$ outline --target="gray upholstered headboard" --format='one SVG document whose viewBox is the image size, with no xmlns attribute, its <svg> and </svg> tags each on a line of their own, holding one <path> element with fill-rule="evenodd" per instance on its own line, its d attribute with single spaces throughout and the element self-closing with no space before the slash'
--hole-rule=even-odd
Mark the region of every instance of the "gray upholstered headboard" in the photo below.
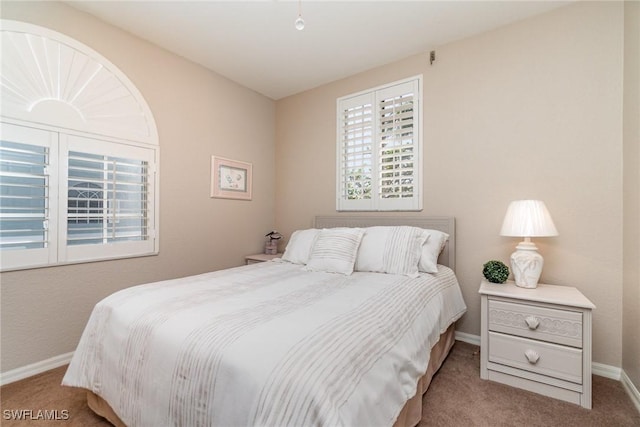
<svg viewBox="0 0 640 427">
<path fill-rule="evenodd" d="M 314 228 L 351 227 L 392 226 L 405 225 L 437 230 L 447 233 L 450 237 L 438 260 L 439 264 L 445 265 L 455 271 L 455 221 L 454 217 L 439 216 L 435 217 L 375 216 L 354 216 L 333 215 L 329 216 L 315 216 Z"/>
</svg>

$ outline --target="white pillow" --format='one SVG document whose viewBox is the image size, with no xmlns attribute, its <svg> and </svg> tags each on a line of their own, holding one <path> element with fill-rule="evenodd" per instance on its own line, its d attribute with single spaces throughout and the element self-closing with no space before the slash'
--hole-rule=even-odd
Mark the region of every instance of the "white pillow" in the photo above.
<svg viewBox="0 0 640 427">
<path fill-rule="evenodd" d="M 438 273 L 437 264 L 438 257 L 445 245 L 449 237 L 449 234 L 436 230 L 427 229 L 426 231 L 430 236 L 422 247 L 422 254 L 418 265 L 419 271 L 430 273 Z"/>
<path fill-rule="evenodd" d="M 358 249 L 364 233 L 364 229 L 358 228 L 352 228 L 341 227 L 337 228 L 322 229 L 319 234 L 312 249 L 310 258 L 307 264 L 306 269 L 310 271 L 320 271 L 350 275 L 353 271 Z"/>
<path fill-rule="evenodd" d="M 308 229 L 304 230 L 297 230 L 292 234 L 283 254 L 282 260 L 297 264 L 301 264 L 306 265 L 309 259 L 314 244 L 320 230 L 316 229 Z"/>
<path fill-rule="evenodd" d="M 418 263 L 422 254 L 422 247 L 430 236 L 425 229 L 407 226 L 375 226 L 366 229 L 359 248 L 355 266 L 355 271 L 364 271 L 406 275 L 410 277 L 415 277 L 419 275 Z"/>
</svg>

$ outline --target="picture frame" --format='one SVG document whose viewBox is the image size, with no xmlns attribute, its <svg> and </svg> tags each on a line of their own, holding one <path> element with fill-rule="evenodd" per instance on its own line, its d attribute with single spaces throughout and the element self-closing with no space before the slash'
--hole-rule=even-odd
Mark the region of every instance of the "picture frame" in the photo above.
<svg viewBox="0 0 640 427">
<path fill-rule="evenodd" d="M 252 200 L 252 164 L 245 162 L 233 160 L 217 156 L 211 156 L 211 192 L 210 197 L 215 198 L 219 198 L 248 200 Z"/>
</svg>

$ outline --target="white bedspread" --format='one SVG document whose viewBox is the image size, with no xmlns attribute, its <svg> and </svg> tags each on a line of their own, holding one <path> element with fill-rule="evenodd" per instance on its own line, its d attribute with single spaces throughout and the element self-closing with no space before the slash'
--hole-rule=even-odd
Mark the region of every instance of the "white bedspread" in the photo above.
<svg viewBox="0 0 640 427">
<path fill-rule="evenodd" d="M 128 426 L 386 426 L 393 423 L 405 402 L 415 394 L 418 379 L 424 374 L 428 361 L 424 359 L 443 331 L 466 311 L 457 280 L 450 269 L 440 266 L 438 275 L 422 274 L 416 279 L 395 275 L 357 272 L 350 276 L 303 271 L 300 266 L 281 262 L 267 262 L 195 276 L 132 287 L 115 293 L 96 304 L 63 381 L 63 385 L 87 388 L 105 399 Z"/>
</svg>

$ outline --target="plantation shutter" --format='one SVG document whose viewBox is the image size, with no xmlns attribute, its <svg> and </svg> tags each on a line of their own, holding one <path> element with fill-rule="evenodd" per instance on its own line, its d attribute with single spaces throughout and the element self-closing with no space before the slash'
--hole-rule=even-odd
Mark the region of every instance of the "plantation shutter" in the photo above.
<svg viewBox="0 0 640 427">
<path fill-rule="evenodd" d="M 55 235 L 57 196 L 55 179 L 56 175 L 55 164 L 51 164 L 51 159 L 57 156 L 55 141 L 58 137 L 55 133 L 6 123 L 2 123 L 0 131 L 0 260 L 3 268 L 17 268 L 30 265 L 45 265 L 56 258 L 56 246 L 50 242 Z"/>
<path fill-rule="evenodd" d="M 418 198 L 415 190 L 418 182 L 416 178 L 419 173 L 418 164 L 416 155 L 418 151 L 414 130 L 415 109 L 417 105 L 417 91 L 411 81 L 379 91 L 377 95 L 379 140 L 378 192 L 380 199 L 388 199 L 388 204 L 393 204 L 393 210 L 411 210 L 416 209 L 414 201 Z"/>
<path fill-rule="evenodd" d="M 338 171 L 339 171 L 338 184 L 339 204 L 341 199 L 347 201 L 351 205 L 363 210 L 369 210 L 373 208 L 372 192 L 373 188 L 374 164 L 374 151 L 373 142 L 375 122 L 373 113 L 374 99 L 373 94 L 365 94 L 344 101 L 340 106 L 339 127 L 340 131 L 339 142 Z"/>
<path fill-rule="evenodd" d="M 65 179 L 67 195 L 66 221 L 60 226 L 66 239 L 61 239 L 61 252 L 66 254 L 67 260 L 74 261 L 90 258 L 108 257 L 125 253 L 152 252 L 154 235 L 152 188 L 154 170 L 152 169 L 154 150 L 138 147 L 124 145 L 118 148 L 118 156 L 113 155 L 113 149 L 107 145 L 114 143 L 73 136 L 67 136 L 67 158 Z"/>
<path fill-rule="evenodd" d="M 407 81 L 399 82 L 364 93 L 338 99 L 338 117 L 337 210 L 421 210 L 421 138 L 419 105 L 420 97 L 420 78 L 415 78 Z"/>
</svg>

